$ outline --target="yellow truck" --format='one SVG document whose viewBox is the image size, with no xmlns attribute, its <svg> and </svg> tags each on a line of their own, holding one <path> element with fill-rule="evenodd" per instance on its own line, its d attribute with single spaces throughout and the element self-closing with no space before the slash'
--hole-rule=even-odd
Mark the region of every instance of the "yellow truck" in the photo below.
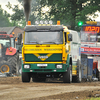
<svg viewBox="0 0 100 100">
<path fill-rule="evenodd" d="M 76 58 L 71 53 L 71 44 L 75 42 L 72 42 L 72 35 L 70 31 L 65 29 L 67 28 L 61 25 L 58 25 L 44 24 L 41 22 L 43 24 L 35 25 L 26 25 L 24 34 L 23 39 L 22 56 L 22 82 L 30 82 L 30 79 L 31 77 L 33 82 L 41 81 L 45 81 L 47 77 L 48 78 L 58 78 L 62 77 L 63 81 L 63 82 L 68 83 L 72 82 L 72 78 L 73 76 L 73 81 L 77 81 L 76 80 L 80 81 L 79 76 L 79 67 L 77 70 L 77 67 L 79 63 L 80 59 L 78 59 L 79 57 L 79 55 L 77 56 L 77 60 L 74 60 L 73 62 L 72 57 Z M 78 51 L 76 50 L 76 52 L 80 52 Z M 77 73 L 78 71 L 78 75 Z M 74 46 L 73 47 L 74 49 Z"/>
</svg>

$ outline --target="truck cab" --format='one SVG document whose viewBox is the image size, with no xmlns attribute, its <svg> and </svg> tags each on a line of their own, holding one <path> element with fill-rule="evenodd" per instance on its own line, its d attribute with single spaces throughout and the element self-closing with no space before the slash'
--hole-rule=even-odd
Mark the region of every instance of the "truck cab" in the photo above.
<svg viewBox="0 0 100 100">
<path fill-rule="evenodd" d="M 64 29 L 62 25 L 44 25 L 40 24 L 38 25 L 27 25 L 25 28 L 24 36 L 23 40 L 22 55 L 22 61 L 23 59 L 22 68 L 22 81 L 25 82 L 30 82 L 30 78 L 32 77 L 32 80 L 35 81 L 43 81 L 47 78 L 58 78 L 63 77 L 63 81 L 66 82 L 71 82 L 72 80 L 72 61 L 70 55 L 69 56 L 70 51 L 70 47 L 66 48 L 66 44 L 69 44 L 72 37 L 66 33 L 65 35 L 64 30 Z M 69 38 L 69 42 L 68 40 Z"/>
</svg>

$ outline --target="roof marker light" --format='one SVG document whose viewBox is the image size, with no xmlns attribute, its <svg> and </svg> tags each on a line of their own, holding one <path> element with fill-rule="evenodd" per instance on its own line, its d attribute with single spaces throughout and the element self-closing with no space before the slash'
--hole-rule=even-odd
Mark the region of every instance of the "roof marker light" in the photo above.
<svg viewBox="0 0 100 100">
<path fill-rule="evenodd" d="M 36 26 L 37 25 L 41 25 L 39 26 L 44 25 L 44 26 L 47 25 L 48 26 L 53 24 L 53 23 L 50 19 L 50 21 L 45 20 L 45 21 L 40 20 L 42 21 L 35 21 Z"/>
<path fill-rule="evenodd" d="M 43 24 L 43 21 L 40 21 L 40 24 Z"/>
<path fill-rule="evenodd" d="M 31 21 L 29 21 L 28 20 L 27 25 L 31 25 Z"/>
<path fill-rule="evenodd" d="M 39 21 L 35 21 L 35 24 L 38 25 L 39 23 Z"/>
<path fill-rule="evenodd" d="M 47 19 L 46 21 L 44 21 L 45 24 L 49 24 L 48 23 Z"/>
<path fill-rule="evenodd" d="M 97 22 L 93 21 L 86 21 L 86 24 L 93 25 L 97 25 Z"/>
<path fill-rule="evenodd" d="M 17 38 L 15 38 L 15 41 L 17 41 Z"/>
<path fill-rule="evenodd" d="M 60 25 L 60 21 L 57 21 L 57 25 Z"/>
<path fill-rule="evenodd" d="M 12 34 L 15 34 L 13 31 Z"/>
<path fill-rule="evenodd" d="M 49 24 L 53 24 L 53 20 L 52 22 L 50 19 Z"/>
</svg>

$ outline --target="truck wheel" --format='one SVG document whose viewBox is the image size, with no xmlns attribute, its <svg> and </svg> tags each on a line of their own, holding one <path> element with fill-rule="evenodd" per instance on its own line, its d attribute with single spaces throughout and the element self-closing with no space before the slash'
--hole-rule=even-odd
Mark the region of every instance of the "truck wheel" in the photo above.
<svg viewBox="0 0 100 100">
<path fill-rule="evenodd" d="M 79 62 L 79 59 L 78 61 L 77 64 L 78 62 L 77 69 L 77 75 L 72 77 L 72 81 L 75 82 L 80 83 L 82 81 L 81 70 L 81 66 Z"/>
<path fill-rule="evenodd" d="M 22 72 L 22 82 L 30 82 L 30 74 L 27 72 Z"/>
<path fill-rule="evenodd" d="M 100 72 L 97 74 L 99 74 L 98 77 L 98 81 L 100 81 Z"/>
<path fill-rule="evenodd" d="M 68 71 L 64 73 L 63 76 L 63 82 L 66 83 L 71 83 L 72 81 L 72 65 L 70 65 L 67 70 Z"/>
<path fill-rule="evenodd" d="M 1 73 L 12 73 L 12 68 L 10 63 L 6 61 L 2 61 L 1 63 L 0 61 L 0 69 Z"/>
<path fill-rule="evenodd" d="M 100 73 L 98 69 L 97 68 L 96 76 L 98 79 L 99 82 L 100 80 Z"/>
</svg>

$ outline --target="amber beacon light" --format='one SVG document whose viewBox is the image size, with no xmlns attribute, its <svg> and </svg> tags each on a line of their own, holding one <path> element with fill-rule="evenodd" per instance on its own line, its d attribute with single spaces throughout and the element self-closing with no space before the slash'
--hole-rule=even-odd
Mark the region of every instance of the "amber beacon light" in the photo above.
<svg viewBox="0 0 100 100">
<path fill-rule="evenodd" d="M 27 25 L 31 25 L 31 21 L 29 21 L 28 20 Z"/>
<path fill-rule="evenodd" d="M 57 25 L 60 25 L 60 21 L 57 21 Z"/>
</svg>

